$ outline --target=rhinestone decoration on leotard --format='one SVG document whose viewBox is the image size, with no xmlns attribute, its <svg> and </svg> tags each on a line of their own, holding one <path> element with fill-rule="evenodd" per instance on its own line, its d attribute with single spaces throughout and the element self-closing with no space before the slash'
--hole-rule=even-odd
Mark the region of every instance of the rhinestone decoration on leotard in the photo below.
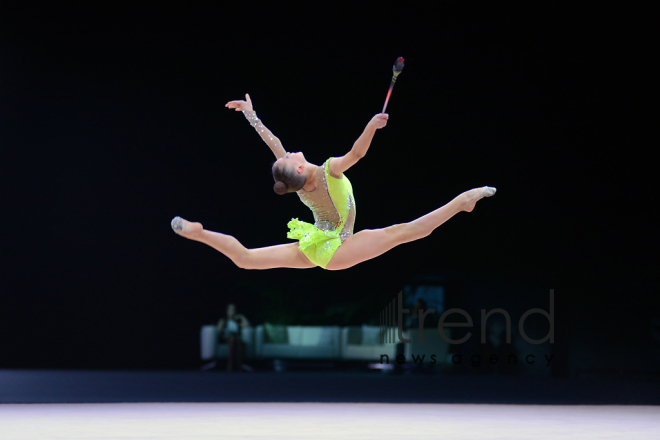
<svg viewBox="0 0 660 440">
<path fill-rule="evenodd" d="M 315 222 L 313 225 L 322 230 L 334 230 L 340 225 L 341 221 L 340 215 L 335 207 L 328 190 L 325 173 L 324 166 L 319 166 L 316 171 L 317 187 L 314 191 L 306 191 L 302 189 L 297 192 L 302 202 L 309 207 L 313 214 Z"/>
<path fill-rule="evenodd" d="M 277 138 L 268 130 L 266 128 L 261 121 L 257 116 L 255 111 L 247 111 L 243 110 L 243 114 L 249 122 L 252 127 L 254 127 L 257 132 L 259 132 L 261 137 L 264 138 L 264 132 L 266 135 L 267 139 L 263 139 L 270 145 L 272 142 L 272 145 L 279 146 Z"/>
<path fill-rule="evenodd" d="M 342 242 L 347 238 L 353 235 L 354 224 L 356 215 L 356 210 L 354 201 L 353 196 L 349 194 L 348 197 L 348 214 L 347 219 L 342 230 L 340 234 L 341 240 Z"/>
<path fill-rule="evenodd" d="M 341 218 L 329 193 L 325 172 L 325 168 L 326 163 L 316 169 L 317 187 L 314 191 L 306 191 L 302 189 L 297 192 L 302 202 L 311 209 L 315 220 L 314 226 L 322 230 L 329 231 L 333 231 L 341 225 Z M 356 210 L 353 197 L 349 194 L 347 203 L 348 209 L 348 215 L 340 234 L 340 238 L 342 242 L 347 238 L 353 235 L 353 230 Z"/>
<path fill-rule="evenodd" d="M 313 224 L 294 218 L 287 224 L 290 230 L 287 234 L 288 238 L 299 240 L 299 248 L 311 262 L 326 269 L 335 252 L 348 237 L 352 236 L 356 210 L 350 182 L 345 175 L 341 178 L 334 178 L 329 173 L 329 158 L 323 165 L 316 170 L 317 188 L 312 191 L 299 190 L 297 193 L 303 203 L 311 209 L 315 220 Z"/>
</svg>

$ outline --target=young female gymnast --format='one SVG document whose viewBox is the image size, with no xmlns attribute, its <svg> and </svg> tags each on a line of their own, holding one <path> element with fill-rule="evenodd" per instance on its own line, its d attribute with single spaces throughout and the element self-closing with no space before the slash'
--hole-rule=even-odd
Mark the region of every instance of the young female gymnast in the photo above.
<svg viewBox="0 0 660 440">
<path fill-rule="evenodd" d="M 495 194 L 496 189 L 491 187 L 476 188 L 461 194 L 445 205 L 413 221 L 394 225 L 381 229 L 366 229 L 353 234 L 356 208 L 351 183 L 343 173 L 365 156 L 376 130 L 385 127 L 389 115 L 382 113 L 374 116 L 348 153 L 341 157 L 330 157 L 320 166 L 308 162 L 302 152 L 290 153 L 285 151 L 280 141 L 261 122 L 254 111 L 250 97 L 246 93 L 246 99 L 228 102 L 225 107 L 241 111 L 271 149 L 277 159 L 273 164 L 274 190 L 279 195 L 296 192 L 304 204 L 312 210 L 315 221 L 313 225 L 294 218 L 288 223 L 289 231 L 286 236 L 299 242 L 252 249 L 246 249 L 235 237 L 204 229 L 202 224 L 190 222 L 178 217 L 172 219 L 171 226 L 176 233 L 186 238 L 207 244 L 230 258 L 239 268 L 250 269 L 293 268 L 310 268 L 318 266 L 328 270 L 342 270 L 378 256 L 399 245 L 426 237 L 436 228 L 461 211 L 471 212 L 479 199 Z"/>
</svg>

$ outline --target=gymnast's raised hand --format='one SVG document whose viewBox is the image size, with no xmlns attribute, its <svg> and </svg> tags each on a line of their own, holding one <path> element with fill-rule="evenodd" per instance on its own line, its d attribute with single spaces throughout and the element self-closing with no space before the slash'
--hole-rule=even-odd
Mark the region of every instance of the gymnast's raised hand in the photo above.
<svg viewBox="0 0 660 440">
<path fill-rule="evenodd" d="M 245 94 L 246 99 L 245 101 L 241 100 L 237 100 L 229 102 L 224 106 L 231 109 L 235 109 L 237 111 L 253 111 L 252 103 L 249 94 Z"/>
</svg>

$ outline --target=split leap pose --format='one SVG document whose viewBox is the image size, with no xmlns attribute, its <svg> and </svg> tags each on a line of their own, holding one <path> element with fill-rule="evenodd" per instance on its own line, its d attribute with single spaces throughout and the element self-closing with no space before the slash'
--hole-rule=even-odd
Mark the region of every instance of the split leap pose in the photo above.
<svg viewBox="0 0 660 440">
<path fill-rule="evenodd" d="M 365 156 L 376 130 L 385 127 L 389 115 L 382 113 L 374 116 L 348 153 L 340 157 L 330 157 L 320 166 L 308 162 L 302 152 L 286 152 L 280 141 L 261 122 L 254 111 L 250 97 L 246 93 L 246 99 L 228 102 L 225 107 L 242 112 L 276 156 L 277 160 L 273 163 L 274 191 L 279 195 L 295 192 L 313 212 L 315 223 L 311 224 L 294 218 L 288 224 L 289 230 L 287 237 L 299 241 L 291 243 L 259 248 L 247 249 L 233 236 L 207 230 L 199 223 L 193 223 L 176 216 L 170 224 L 176 233 L 186 238 L 204 243 L 216 249 L 232 260 L 239 268 L 250 269 L 293 268 L 310 268 L 318 266 L 328 270 L 342 270 L 378 256 L 399 245 L 426 237 L 436 228 L 461 211 L 471 212 L 479 199 L 495 194 L 496 189 L 491 187 L 476 188 L 462 193 L 447 204 L 419 218 L 407 223 L 396 224 L 382 229 L 366 229 L 353 234 L 356 207 L 351 184 L 344 173 Z"/>
</svg>

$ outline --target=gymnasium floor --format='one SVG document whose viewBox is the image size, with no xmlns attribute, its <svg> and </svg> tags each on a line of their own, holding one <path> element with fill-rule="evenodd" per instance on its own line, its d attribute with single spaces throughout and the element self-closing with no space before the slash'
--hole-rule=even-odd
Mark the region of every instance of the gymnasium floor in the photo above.
<svg viewBox="0 0 660 440">
<path fill-rule="evenodd" d="M 118 404 L 18 404 L 0 405 L 0 438 L 16 440 L 29 439 L 180 439 L 198 440 L 217 439 L 373 439 L 394 438 L 503 439 L 658 439 L 660 435 L 660 408 L 652 406 L 605 406 L 438 404 L 327 403 L 122 403 Z"/>
<path fill-rule="evenodd" d="M 654 381 L 580 380 L 484 376 L 453 376 L 433 375 L 391 376 L 379 373 L 339 372 L 262 372 L 235 374 L 218 372 L 25 371 L 0 370 L 0 440 L 45 439 L 339 439 L 425 438 L 462 439 L 660 439 L 660 383 Z"/>
</svg>

